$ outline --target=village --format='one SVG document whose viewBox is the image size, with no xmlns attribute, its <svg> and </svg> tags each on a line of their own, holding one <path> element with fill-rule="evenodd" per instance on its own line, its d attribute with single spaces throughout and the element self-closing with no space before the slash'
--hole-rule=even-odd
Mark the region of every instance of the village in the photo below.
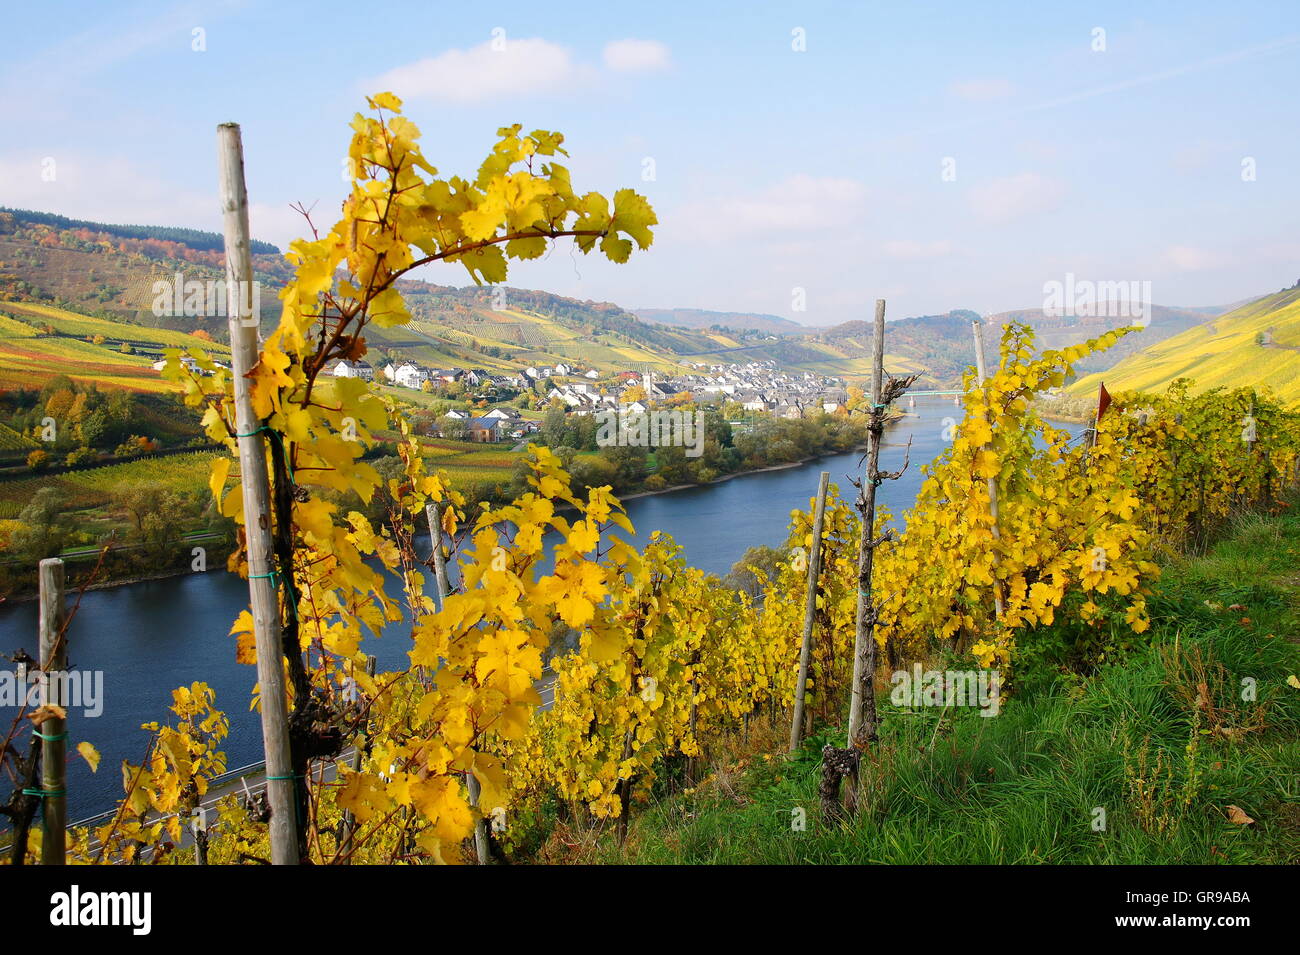
<svg viewBox="0 0 1300 955">
<path fill-rule="evenodd" d="M 769 361 L 734 364 L 683 363 L 685 371 L 670 375 L 648 369 L 605 372 L 592 368 L 581 369 L 565 362 L 522 369 L 515 373 L 494 373 L 483 369 L 431 368 L 413 361 L 387 362 L 379 369 L 365 360 L 339 360 L 327 370 L 336 377 L 353 377 L 426 393 L 465 397 L 468 408 L 453 407 L 443 413 L 438 435 L 485 443 L 519 440 L 538 430 L 539 424 L 525 412 L 563 406 L 570 414 L 585 415 L 611 411 L 626 415 L 644 414 L 653 407 L 708 403 L 730 406 L 735 414 L 767 413 L 782 418 L 810 417 L 842 409 L 849 398 L 844 380 L 815 373 L 782 371 Z"/>
</svg>

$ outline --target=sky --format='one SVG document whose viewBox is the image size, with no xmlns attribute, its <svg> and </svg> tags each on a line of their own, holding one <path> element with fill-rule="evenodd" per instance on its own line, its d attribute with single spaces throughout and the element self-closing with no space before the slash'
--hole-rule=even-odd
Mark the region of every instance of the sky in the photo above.
<svg viewBox="0 0 1300 955">
<path fill-rule="evenodd" d="M 1278 290 L 1300 279 L 1300 141 L 1295 132 L 1300 70 L 1300 3 L 1065 3 L 599 3 L 291 2 L 272 0 L 116 3 L 0 0 L 7 55 L 0 64 L 0 204 L 102 221 L 219 229 L 214 128 L 229 120 L 242 125 L 254 235 L 283 247 L 306 230 L 292 204 L 310 206 L 317 223 L 332 224 L 346 189 L 341 175 L 351 119 L 368 94 L 389 89 L 406 99 L 406 113 L 422 130 L 425 155 L 445 174 L 471 174 L 506 124 L 564 132 L 575 187 L 607 193 L 628 185 L 647 196 L 661 219 L 653 248 L 622 266 L 581 254 L 565 239 L 542 261 L 513 264 L 507 284 L 625 306 L 762 312 L 818 327 L 871 316 L 876 298 L 887 299 L 889 317 L 1042 306 L 1047 282 L 1148 282 L 1156 304 L 1217 306 Z M 470 284 L 461 266 L 438 264 L 417 277 L 444 284 Z"/>
</svg>

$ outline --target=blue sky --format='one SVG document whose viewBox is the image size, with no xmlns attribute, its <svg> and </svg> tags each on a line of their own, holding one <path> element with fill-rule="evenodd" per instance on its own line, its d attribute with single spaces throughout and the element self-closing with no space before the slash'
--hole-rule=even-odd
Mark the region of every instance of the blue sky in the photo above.
<svg viewBox="0 0 1300 955">
<path fill-rule="evenodd" d="M 107 221 L 217 228 L 214 126 L 230 119 L 243 124 L 255 235 L 283 246 L 304 230 L 290 203 L 314 204 L 317 221 L 330 223 L 345 189 L 340 176 L 349 120 L 367 93 L 390 87 L 407 99 L 407 113 L 423 130 L 426 155 L 445 173 L 469 173 L 490 146 L 497 127 L 515 122 L 565 132 L 575 184 L 583 190 L 633 186 L 650 197 L 662 220 L 654 249 L 618 267 L 558 246 L 546 260 L 513 267 L 509 283 L 634 307 L 691 307 L 768 312 L 816 326 L 869 316 L 876 297 L 888 298 L 891 316 L 1038 306 L 1049 280 L 1150 281 L 1156 303 L 1211 306 L 1270 292 L 1300 279 L 1296 90 L 1300 88 L 1300 5 L 1292 3 L 904 3 L 535 3 L 63 2 L 49 0 L 4 11 L 7 56 L 0 66 L 0 203 Z M 446 284 L 468 284 L 461 268 L 441 265 L 422 277 Z M 490 49 L 494 29 L 505 39 L 505 52 Z M 54 181 L 41 177 L 52 157 Z"/>
</svg>

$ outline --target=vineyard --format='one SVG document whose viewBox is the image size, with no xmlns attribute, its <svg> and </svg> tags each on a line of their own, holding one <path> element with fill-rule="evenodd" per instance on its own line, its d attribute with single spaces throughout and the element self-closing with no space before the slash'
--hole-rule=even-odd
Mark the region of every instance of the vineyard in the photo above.
<svg viewBox="0 0 1300 955">
<path fill-rule="evenodd" d="M 411 268 L 439 260 L 463 264 L 476 279 L 503 281 L 508 260 L 535 258 L 562 235 L 618 264 L 651 244 L 657 217 L 645 199 L 626 188 L 608 198 L 572 188 L 559 133 L 504 128 L 474 179 L 438 180 L 395 96 L 380 93 L 354 121 L 349 153 L 359 171 L 340 221 L 327 234 L 291 245 L 297 275 L 246 379 L 202 357 L 199 373 L 183 367 L 175 350 L 165 375 L 202 414 L 207 434 L 229 450 L 211 459 L 207 482 L 223 513 L 242 524 L 241 546 L 229 562 L 254 588 L 253 608 L 231 622 L 238 660 L 258 667 L 255 703 L 289 759 L 285 767 L 268 745 L 265 801 L 227 795 L 210 815 L 197 810 L 225 765 L 226 715 L 202 682 L 173 691 L 174 725 L 149 724 L 147 757 L 121 767 L 125 795 L 109 822 L 73 832 L 67 854 L 76 863 L 188 862 L 200 850 L 208 863 L 419 864 L 530 857 L 560 830 L 623 848 L 638 816 L 662 812 L 661 800 L 701 787 L 743 740 L 784 739 L 798 694 L 806 688 L 807 741 L 788 758 L 783 744 L 746 756 L 815 781 L 817 803 L 780 807 L 826 845 L 849 827 L 861 837 L 969 775 L 952 750 L 927 766 L 927 791 L 901 793 L 891 777 L 899 739 L 915 750 L 927 747 L 901 708 L 880 705 L 897 673 L 954 667 L 984 675 L 994 689 L 986 702 L 1015 735 L 1035 732 L 1025 697 L 1045 678 L 1086 681 L 1126 655 L 1150 651 L 1152 607 L 1163 564 L 1214 540 L 1237 514 L 1279 510 L 1300 478 L 1300 417 L 1265 390 L 1217 388 L 1198 394 L 1183 380 L 1161 395 L 1123 393 L 1080 439 L 1054 428 L 1035 411 L 1034 397 L 1066 383 L 1076 362 L 1117 342 L 1126 329 L 1058 350 L 1039 351 L 1028 327 L 1005 325 L 993 366 L 964 375 L 965 413 L 926 475 L 914 508 L 899 516 L 874 511 L 874 486 L 891 477 L 871 458 L 860 488 L 831 490 L 816 541 L 813 510 L 792 513 L 784 560 L 754 599 L 687 565 L 672 540 L 656 532 L 642 551 L 611 531 L 634 531 L 609 486 L 579 491 L 549 448 L 529 446 L 529 491 L 504 506 L 468 507 L 457 475 L 504 471 L 517 456 L 419 440 L 397 407 L 359 379 L 336 379 L 322 401 L 316 378 L 329 361 L 358 347 L 368 323 L 398 328 L 411 318 L 394 283 Z M 1296 724 L 1293 691 L 1270 669 L 1246 705 L 1234 693 L 1246 671 L 1175 650 L 1169 666 L 1189 672 L 1192 746 L 1211 748 L 1269 729 L 1269 706 Z M 1136 727 L 1131 747 L 1133 813 L 1162 828 L 1167 805 L 1148 791 L 1176 774 Z M 385 621 L 409 625 L 409 668 L 375 674 L 365 647 Z M 269 474 L 267 509 L 246 515 L 255 498 L 231 468 L 251 446 Z M 401 474 L 383 478 L 362 455 L 384 431 L 398 433 Z M 869 416 L 876 454 L 885 410 L 912 379 L 893 379 L 856 413 Z M 326 494 L 345 491 L 390 501 L 385 521 L 342 510 Z M 811 609 L 808 686 L 799 686 L 801 635 Z M 414 540 L 430 520 L 437 526 L 435 554 L 419 557 Z M 1183 813 L 1200 798 L 1196 782 L 1179 778 Z M 77 480 L 89 493 L 118 474 Z M 42 833 L 31 827 L 26 845 L 36 859 Z M 968 802 L 966 817 L 996 810 Z M 209 463 L 197 454 L 179 476 Z M 444 562 L 460 564 L 454 587 Z M 191 825 L 199 845 L 182 848 Z M 1003 771 L 983 755 L 980 770 Z"/>
<path fill-rule="evenodd" d="M 65 375 L 81 384 L 91 384 L 164 394 L 174 390 L 151 366 L 163 348 L 202 346 L 221 358 L 226 349 L 183 332 L 148 327 L 77 314 L 60 308 L 33 303 L 0 302 L 0 329 L 0 388 L 40 388 L 54 375 Z M 122 343 L 151 351 L 151 355 L 121 353 Z"/>
<path fill-rule="evenodd" d="M 144 486 L 165 488 L 185 493 L 200 492 L 206 485 L 215 453 L 208 450 L 169 455 L 162 459 L 148 458 L 70 471 L 57 475 L 48 475 L 0 481 L 0 517 L 15 517 L 21 509 L 41 488 L 54 487 L 64 494 L 70 508 L 79 510 L 101 506 L 111 500 L 112 492 L 125 488 Z"/>
</svg>

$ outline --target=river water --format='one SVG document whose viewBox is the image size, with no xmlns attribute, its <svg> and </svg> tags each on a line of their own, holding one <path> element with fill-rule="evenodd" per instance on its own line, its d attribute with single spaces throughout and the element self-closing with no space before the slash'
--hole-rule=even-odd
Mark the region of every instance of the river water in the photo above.
<svg viewBox="0 0 1300 955">
<path fill-rule="evenodd" d="M 75 756 L 68 767 L 69 815 L 73 820 L 110 807 L 121 794 L 121 760 L 140 761 L 150 735 L 139 728 L 146 721 L 167 721 L 171 689 L 204 680 L 216 691 L 217 706 L 230 716 L 230 734 L 224 746 L 231 769 L 261 759 L 260 724 L 248 705 L 255 669 L 235 663 L 231 623 L 248 602 L 247 582 L 218 568 L 206 573 L 131 584 L 86 593 L 69 631 L 70 662 L 76 670 L 103 672 L 102 712 L 93 718 L 74 706 L 69 712 L 70 747 L 85 739 L 95 745 L 104 759 L 95 775 Z M 784 542 L 791 509 L 806 509 L 824 469 L 847 499 L 855 492 L 848 479 L 861 473 L 860 452 L 829 456 L 794 467 L 739 476 L 714 485 L 628 500 L 625 505 L 642 544 L 655 528 L 672 536 L 684 549 L 688 564 L 724 575 L 749 546 Z M 921 482 L 920 468 L 943 450 L 948 427 L 961 414 L 950 398 L 922 398 L 888 429 L 880 466 L 890 471 L 901 467 L 909 440 L 911 466 L 900 480 L 883 483 L 877 499 L 899 519 L 913 503 Z M 32 601 L 0 609 L 0 654 L 23 648 L 37 656 L 37 607 Z M 362 647 L 378 658 L 379 671 L 405 669 L 409 642 L 396 625 L 381 639 L 368 638 Z M 16 710 L 0 703 L 0 732 L 6 732 Z M 0 783 L 0 794 L 8 794 L 8 782 Z"/>
</svg>

